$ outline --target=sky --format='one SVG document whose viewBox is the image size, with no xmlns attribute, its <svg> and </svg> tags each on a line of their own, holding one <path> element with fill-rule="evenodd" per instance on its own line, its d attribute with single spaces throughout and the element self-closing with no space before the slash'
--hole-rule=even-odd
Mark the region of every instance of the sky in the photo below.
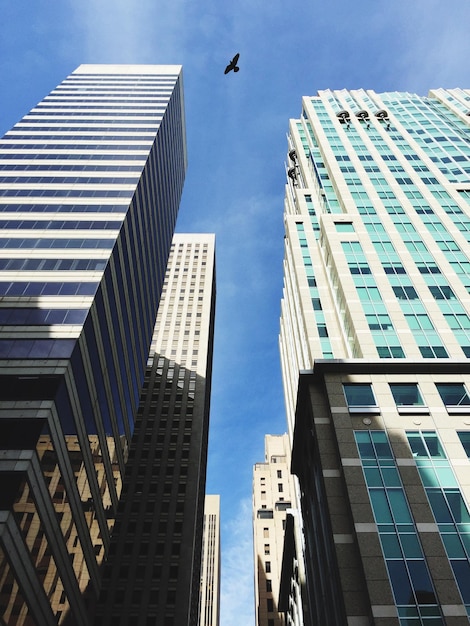
<svg viewBox="0 0 470 626">
<path fill-rule="evenodd" d="M 288 119 L 300 116 L 302 95 L 315 95 L 319 89 L 365 88 L 377 91 L 409 91 L 424 95 L 432 88 L 470 87 L 470 2 L 466 0 L 327 0 L 298 0 L 294 3 L 277 0 L 137 0 L 0 0 L 0 134 L 4 133 L 81 63 L 157 63 L 183 65 L 189 163 L 177 227 L 178 232 L 216 232 L 217 300 L 207 492 L 221 494 L 222 560 L 221 626 L 254 626 L 251 490 L 253 463 L 264 461 L 264 434 L 281 434 L 286 428 L 278 343 L 283 255 L 283 206 Z M 240 52 L 240 72 L 223 75 L 224 68 L 236 52 Z"/>
</svg>

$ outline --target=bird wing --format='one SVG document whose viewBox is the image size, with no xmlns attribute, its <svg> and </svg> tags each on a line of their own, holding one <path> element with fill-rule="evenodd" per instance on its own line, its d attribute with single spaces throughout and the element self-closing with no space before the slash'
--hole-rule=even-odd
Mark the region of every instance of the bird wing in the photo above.
<svg viewBox="0 0 470 626">
<path fill-rule="evenodd" d="M 228 64 L 230 65 L 227 65 L 225 69 L 224 74 L 226 74 L 232 70 L 233 68 L 232 64 Z"/>
<path fill-rule="evenodd" d="M 237 53 L 232 60 L 231 64 L 232 64 L 234 67 L 237 63 L 240 55 L 241 54 Z"/>
</svg>

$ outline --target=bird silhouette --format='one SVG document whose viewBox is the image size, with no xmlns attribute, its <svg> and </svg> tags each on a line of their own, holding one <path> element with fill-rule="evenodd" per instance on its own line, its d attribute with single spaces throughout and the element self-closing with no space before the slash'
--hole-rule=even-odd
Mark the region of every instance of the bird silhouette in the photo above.
<svg viewBox="0 0 470 626">
<path fill-rule="evenodd" d="M 238 72 L 240 68 L 237 65 L 240 54 L 238 53 L 237 53 L 230 62 L 225 69 L 224 74 L 225 74 L 229 73 L 232 69 L 234 72 Z"/>
</svg>

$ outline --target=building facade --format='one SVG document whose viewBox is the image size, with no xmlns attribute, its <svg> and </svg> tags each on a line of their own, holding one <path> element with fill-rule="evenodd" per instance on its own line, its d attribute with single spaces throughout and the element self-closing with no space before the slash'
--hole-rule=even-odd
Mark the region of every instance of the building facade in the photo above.
<svg viewBox="0 0 470 626">
<path fill-rule="evenodd" d="M 205 499 L 204 514 L 203 539 L 201 566 L 200 602 L 199 613 L 199 626 L 219 626 L 220 622 L 220 570 L 221 562 L 220 539 L 220 495 L 206 495 Z"/>
<path fill-rule="evenodd" d="M 23 625 L 88 624 L 88 603 L 94 604 L 100 588 L 100 565 L 109 545 L 151 341 L 186 169 L 186 149 L 181 66 L 81 65 L 0 140 L 0 414 L 0 594 L 3 623 Z"/>
<path fill-rule="evenodd" d="M 104 567 L 103 584 L 95 619 L 96 626 L 132 626 L 183 625 L 194 626 L 198 625 L 207 451 L 215 305 L 215 235 L 191 235 L 175 234 L 172 246 L 136 420 L 116 523 L 107 560 Z"/>
<path fill-rule="evenodd" d="M 255 606 L 257 626 L 282 626 L 286 623 L 278 605 L 287 514 L 292 510 L 292 499 L 294 495 L 294 486 L 293 477 L 290 471 L 290 446 L 287 434 L 282 435 L 265 435 L 265 462 L 255 464 L 253 472 L 253 523 L 255 574 Z"/>
<path fill-rule="evenodd" d="M 290 121 L 285 212 L 284 288 L 280 341 L 289 435 L 293 443 L 292 470 L 299 478 L 305 542 L 303 557 L 306 569 L 307 615 L 313 624 L 362 626 L 459 625 L 468 624 L 470 609 L 470 360 L 470 91 L 438 89 L 423 97 L 407 93 L 376 93 L 372 91 L 322 91 L 315 97 L 304 98 L 301 118 Z"/>
</svg>

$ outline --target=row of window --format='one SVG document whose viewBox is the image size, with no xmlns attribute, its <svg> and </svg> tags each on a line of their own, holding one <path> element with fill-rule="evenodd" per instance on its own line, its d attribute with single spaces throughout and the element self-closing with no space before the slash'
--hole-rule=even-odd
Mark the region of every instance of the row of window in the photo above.
<svg viewBox="0 0 470 626">
<path fill-rule="evenodd" d="M 63 204 L 59 202 L 56 204 L 37 204 L 33 203 L 29 204 L 0 204 L 0 213 L 6 212 L 9 213 L 17 212 L 46 213 L 50 212 L 56 214 L 73 212 L 82 213 L 126 213 L 128 209 L 128 203 L 122 204 Z"/>
<path fill-rule="evenodd" d="M 84 184 L 135 184 L 139 179 L 139 174 L 132 177 L 98 176 L 44 176 L 40 175 L 34 176 L 21 175 L 15 176 L 0 176 L 0 183 L 7 184 L 37 184 L 41 183 L 58 184 L 73 184 L 77 183 Z M 27 174 L 28 165 L 24 169 L 24 174 Z"/>
<path fill-rule="evenodd" d="M 351 412 L 358 412 L 362 410 L 380 409 L 376 401 L 371 383 L 344 383 L 343 388 L 347 404 Z M 464 384 L 462 383 L 436 383 L 436 387 L 444 405 L 450 409 L 470 412 L 470 396 Z M 415 409 L 417 410 L 426 408 L 425 404 L 417 383 L 390 383 L 389 387 L 395 402 L 398 409 L 403 408 Z"/>
<path fill-rule="evenodd" d="M 47 220 L 0 220 L 0 229 L 30 229 L 34 230 L 41 229 L 48 229 L 59 230 L 64 229 L 68 230 L 77 229 L 81 230 L 96 229 L 102 230 L 111 229 L 120 229 L 122 221 L 95 221 Z"/>
</svg>

